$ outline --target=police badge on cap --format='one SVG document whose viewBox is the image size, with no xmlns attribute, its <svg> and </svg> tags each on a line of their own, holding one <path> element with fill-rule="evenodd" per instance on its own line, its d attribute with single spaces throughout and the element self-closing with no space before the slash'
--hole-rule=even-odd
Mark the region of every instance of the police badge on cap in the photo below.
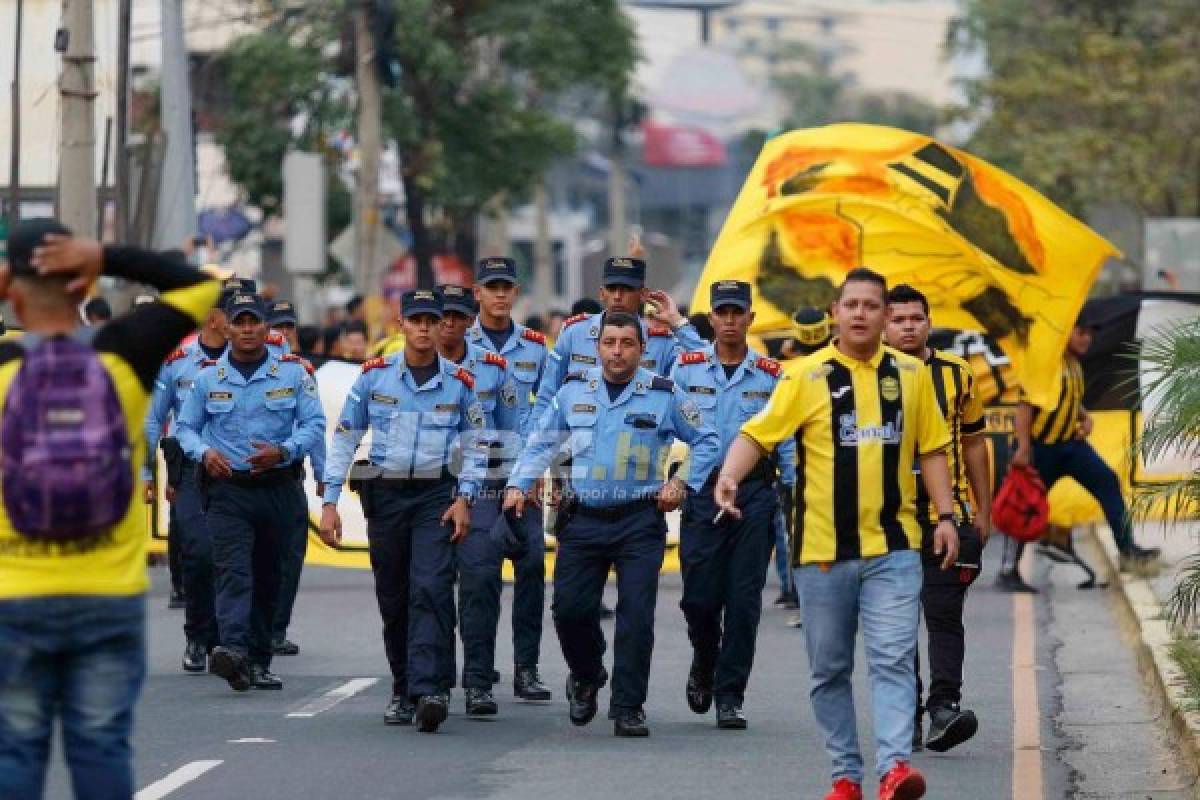
<svg viewBox="0 0 1200 800">
<path fill-rule="evenodd" d="M 637 289 L 643 288 L 645 284 L 646 264 L 642 259 L 633 257 L 618 257 L 606 259 L 603 272 L 603 286 L 625 286 Z"/>
<path fill-rule="evenodd" d="M 473 292 L 469 288 L 459 285 L 447 284 L 438 287 L 437 291 L 441 294 L 443 312 L 455 311 L 471 317 L 476 312 Z"/>
<path fill-rule="evenodd" d="M 401 302 L 402 316 L 409 317 L 425 314 L 431 314 L 439 318 L 443 317 L 442 299 L 440 293 L 435 290 L 423 289 L 406 291 L 402 296 Z"/>
<path fill-rule="evenodd" d="M 734 306 L 744 311 L 751 309 L 751 287 L 749 283 L 735 280 L 722 280 L 712 284 L 710 288 L 710 305 L 713 310 L 723 306 Z"/>
<path fill-rule="evenodd" d="M 480 260 L 477 265 L 476 274 L 477 282 L 484 285 L 496 281 L 501 281 L 513 284 L 517 284 L 516 263 L 512 258 L 504 257 L 488 257 Z"/>
</svg>

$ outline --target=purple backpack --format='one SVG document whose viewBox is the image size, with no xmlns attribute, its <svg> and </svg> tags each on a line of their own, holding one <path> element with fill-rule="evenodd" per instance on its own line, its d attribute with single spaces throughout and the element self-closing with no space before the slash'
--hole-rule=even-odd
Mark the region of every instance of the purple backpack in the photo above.
<svg viewBox="0 0 1200 800">
<path fill-rule="evenodd" d="M 27 353 L 8 391 L 0 422 L 0 485 L 7 514 L 14 529 L 33 540 L 62 542 L 96 537 L 117 524 L 128 512 L 133 493 L 132 451 L 124 415 L 110 376 L 90 343 L 90 329 L 76 336 L 46 338 L 27 336 L 21 343 Z"/>
</svg>

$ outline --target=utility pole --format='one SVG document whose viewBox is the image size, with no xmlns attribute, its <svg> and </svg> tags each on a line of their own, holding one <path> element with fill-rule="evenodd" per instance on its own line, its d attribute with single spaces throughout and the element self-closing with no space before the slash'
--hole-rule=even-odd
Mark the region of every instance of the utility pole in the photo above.
<svg viewBox="0 0 1200 800">
<path fill-rule="evenodd" d="M 376 60 L 375 44 L 370 22 L 370 13 L 367 2 L 359 2 L 353 13 L 356 61 L 356 78 L 358 94 L 357 122 L 359 151 L 359 166 L 354 208 L 355 244 L 355 285 L 363 297 L 380 293 L 382 276 L 379 261 L 379 191 L 380 157 L 382 142 L 382 99 Z"/>
<path fill-rule="evenodd" d="M 14 61 L 11 89 L 11 140 L 8 217 L 10 230 L 20 218 L 20 161 L 21 109 L 20 102 L 21 54 L 23 19 L 23 0 L 16 0 L 15 12 Z"/>
<path fill-rule="evenodd" d="M 131 215 L 130 202 L 130 161 L 128 149 L 129 72 L 132 0 L 119 0 L 118 23 L 118 70 L 116 86 L 116 137 L 114 199 L 114 239 L 118 242 L 128 242 Z"/>
<path fill-rule="evenodd" d="M 83 235 L 91 235 L 96 227 L 95 130 L 94 108 L 96 93 L 94 86 L 93 4 L 91 0 L 62 0 L 63 33 L 66 37 L 60 81 L 60 124 L 61 130 L 58 195 L 58 215 L 63 224 Z"/>
<path fill-rule="evenodd" d="M 166 152 L 162 170 L 154 239 L 155 246 L 161 249 L 178 248 L 188 238 L 196 234 L 195 177 L 192 108 L 188 76 L 188 60 L 183 25 L 182 0 L 161 0 L 162 42 L 162 76 L 160 90 L 161 121 L 166 137 Z"/>
<path fill-rule="evenodd" d="M 626 198 L 626 176 L 623 131 L 624 124 L 623 97 L 615 96 L 613 100 L 613 119 L 609 182 L 609 214 L 610 232 L 609 249 L 610 255 L 616 256 L 623 255 L 628 245 Z"/>
<path fill-rule="evenodd" d="M 533 251 L 534 258 L 533 307 L 544 310 L 550 307 L 553 291 L 553 252 L 549 220 L 549 200 L 545 183 L 543 179 L 535 186 L 533 195 L 535 214 L 535 237 Z"/>
</svg>

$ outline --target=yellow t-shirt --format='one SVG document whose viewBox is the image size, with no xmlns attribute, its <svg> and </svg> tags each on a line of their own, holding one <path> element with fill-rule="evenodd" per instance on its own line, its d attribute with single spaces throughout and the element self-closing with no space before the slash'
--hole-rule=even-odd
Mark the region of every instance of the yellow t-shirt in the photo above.
<svg viewBox="0 0 1200 800">
<path fill-rule="evenodd" d="M 793 562 L 797 564 L 825 563 L 881 556 L 891 552 L 921 548 L 921 533 L 915 518 L 916 494 L 914 463 L 916 456 L 944 449 L 951 440 L 936 400 L 931 377 L 920 361 L 884 346 L 867 363 L 847 357 L 832 344 L 804 358 L 790 362 L 766 407 L 743 426 L 742 432 L 768 453 L 789 436 L 797 436 L 797 496 Z"/>
<path fill-rule="evenodd" d="M 140 491 L 139 471 L 146 458 L 143 424 L 155 378 L 162 361 L 186 334 L 195 328 L 219 297 L 220 282 L 180 262 L 138 249 L 106 247 L 106 274 L 148 284 L 163 291 L 159 302 L 141 305 L 99 329 L 92 341 L 101 362 L 108 371 L 124 415 L 132 451 L 130 466 L 134 491 L 125 517 L 105 535 L 84 543 L 73 542 L 66 546 L 35 541 L 14 530 L 0 502 L 0 600 L 57 595 L 134 595 L 145 591 L 150 586 L 146 570 L 147 512 Z M 25 352 L 17 341 L 0 341 L 0 398 L 6 399 Z"/>
</svg>

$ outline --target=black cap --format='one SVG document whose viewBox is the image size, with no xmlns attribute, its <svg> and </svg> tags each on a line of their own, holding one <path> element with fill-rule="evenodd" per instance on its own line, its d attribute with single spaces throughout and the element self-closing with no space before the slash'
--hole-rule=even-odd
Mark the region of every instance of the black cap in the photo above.
<svg viewBox="0 0 1200 800">
<path fill-rule="evenodd" d="M 240 314 L 249 312 L 261 321 L 265 321 L 267 316 L 265 305 L 258 295 L 241 292 L 236 292 L 225 305 L 225 312 L 231 322 Z"/>
<path fill-rule="evenodd" d="M 514 259 L 507 257 L 489 257 L 478 260 L 476 271 L 476 280 L 480 285 L 495 281 L 502 281 L 517 284 L 516 264 Z"/>
<path fill-rule="evenodd" d="M 433 314 L 439 318 L 443 317 L 443 310 L 441 294 L 437 290 L 425 289 L 417 289 L 404 292 L 401 301 L 401 315 L 406 318 L 422 314 Z"/>
<path fill-rule="evenodd" d="M 37 218 L 19 221 L 11 230 L 7 245 L 8 250 L 7 255 L 10 271 L 14 275 L 36 275 L 36 270 L 31 263 L 34 249 L 42 245 L 45 236 L 49 234 L 71 235 L 71 230 L 58 221 L 50 218 Z"/>
<path fill-rule="evenodd" d="M 219 297 L 218 306 L 220 309 L 224 310 L 234 296 L 238 294 L 257 294 L 257 289 L 256 282 L 252 279 L 238 277 L 234 276 L 229 278 L 224 281 L 222 291 Z"/>
<path fill-rule="evenodd" d="M 608 258 L 604 264 L 602 286 L 608 286 L 617 285 L 640 289 L 645 286 L 646 265 L 645 261 L 639 258 L 629 257 Z"/>
<path fill-rule="evenodd" d="M 733 305 L 745 311 L 750 310 L 752 304 L 751 285 L 746 282 L 734 280 L 720 280 L 710 285 L 710 307 L 714 310 L 722 306 Z"/>
<path fill-rule="evenodd" d="M 284 324 L 288 324 L 297 325 L 298 318 L 294 307 L 292 303 L 288 301 L 278 301 L 273 304 L 269 310 L 268 319 L 269 324 L 273 326 Z"/>
<path fill-rule="evenodd" d="M 476 314 L 476 308 L 473 293 L 470 288 L 454 284 L 445 284 L 436 288 L 442 298 L 442 308 L 443 312 L 455 311 L 470 316 Z"/>
</svg>

